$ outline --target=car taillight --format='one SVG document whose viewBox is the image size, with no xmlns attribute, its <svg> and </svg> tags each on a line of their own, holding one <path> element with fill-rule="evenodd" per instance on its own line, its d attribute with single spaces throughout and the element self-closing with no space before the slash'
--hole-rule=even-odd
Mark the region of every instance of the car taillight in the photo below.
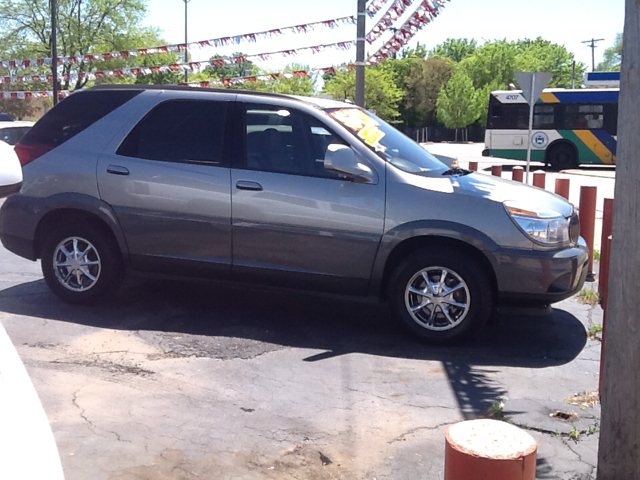
<svg viewBox="0 0 640 480">
<path fill-rule="evenodd" d="M 54 148 L 54 145 L 36 144 L 30 144 L 28 145 L 20 143 L 17 143 L 14 148 L 22 166 L 23 166 L 41 156 Z"/>
</svg>

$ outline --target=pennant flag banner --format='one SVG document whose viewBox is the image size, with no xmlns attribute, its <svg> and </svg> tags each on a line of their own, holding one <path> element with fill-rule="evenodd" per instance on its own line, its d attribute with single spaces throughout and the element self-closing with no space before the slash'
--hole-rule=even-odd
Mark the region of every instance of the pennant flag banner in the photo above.
<svg viewBox="0 0 640 480">
<path fill-rule="evenodd" d="M 366 36 L 367 43 L 372 43 L 380 37 L 384 31 L 385 31 L 393 25 L 413 2 L 415 0 L 395 0 L 384 15 Z"/>
<path fill-rule="evenodd" d="M 301 70 L 282 72 L 277 72 L 255 75 L 239 77 L 233 77 L 203 81 L 185 82 L 177 83 L 180 85 L 194 87 L 214 87 L 250 83 L 260 81 L 267 81 L 279 78 L 293 78 L 297 76 L 310 76 L 313 74 L 321 74 L 329 72 L 333 73 L 340 72 L 355 68 L 354 64 L 335 67 L 313 68 L 305 70 Z"/>
<path fill-rule="evenodd" d="M 366 11 L 369 17 L 372 18 L 376 15 L 389 0 L 372 0 L 367 7 Z"/>
<path fill-rule="evenodd" d="M 301 52 L 319 53 L 330 49 L 347 50 L 355 46 L 356 41 L 347 41 L 288 50 L 260 54 L 218 58 L 205 62 L 196 62 L 144 67 L 134 67 L 111 70 L 72 73 L 58 75 L 58 81 L 68 81 L 73 82 L 79 79 L 95 80 L 100 78 L 148 75 L 176 71 L 199 71 L 203 65 L 211 65 L 216 66 L 241 64 L 249 59 L 265 60 L 276 56 L 283 57 L 294 56 Z M 15 76 L 0 76 L 0 83 L 39 81 L 53 81 L 53 75 L 19 75 Z"/>
<path fill-rule="evenodd" d="M 307 33 L 319 28 L 327 28 L 332 29 L 344 25 L 354 25 L 358 22 L 355 16 L 349 16 L 328 20 L 275 29 L 261 32 L 239 35 L 231 37 L 224 37 L 179 44 L 151 47 L 120 51 L 114 51 L 106 53 L 65 56 L 58 57 L 58 64 L 74 64 L 108 60 L 118 58 L 127 58 L 160 53 L 179 52 L 188 49 L 208 47 L 220 47 L 230 45 L 235 45 L 245 42 L 255 43 L 259 39 L 271 38 L 290 33 Z M 52 58 L 40 58 L 38 59 L 12 60 L 0 60 L 0 66 L 7 68 L 14 68 L 44 65 L 51 65 Z M 373 4 L 379 2 L 384 4 L 387 0 L 374 0 Z"/>
<path fill-rule="evenodd" d="M 449 0 L 423 0 L 417 9 L 411 16 L 378 51 L 369 58 L 368 64 L 373 65 L 378 63 L 389 57 L 393 53 L 398 51 L 412 39 L 415 34 L 434 19 Z"/>
<path fill-rule="evenodd" d="M 53 91 L 49 90 L 43 91 L 0 91 L 0 99 L 11 99 L 16 98 L 20 99 L 37 98 L 46 98 L 53 97 Z M 58 91 L 58 97 L 61 98 L 67 97 L 71 92 L 66 90 Z"/>
</svg>

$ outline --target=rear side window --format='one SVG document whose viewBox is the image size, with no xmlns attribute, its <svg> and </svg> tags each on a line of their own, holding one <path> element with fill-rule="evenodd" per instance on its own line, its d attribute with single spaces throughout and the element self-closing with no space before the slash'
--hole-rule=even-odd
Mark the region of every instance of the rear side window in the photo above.
<svg viewBox="0 0 640 480">
<path fill-rule="evenodd" d="M 10 145 L 14 145 L 19 142 L 22 137 L 28 132 L 31 127 L 10 127 L 6 128 L 0 128 L 0 140 L 5 142 Z"/>
<path fill-rule="evenodd" d="M 24 145 L 46 145 L 48 149 L 55 148 L 84 130 L 140 93 L 142 91 L 128 90 L 121 91 L 113 90 L 97 90 L 74 94 L 63 100 L 38 121 L 19 142 Z"/>
<path fill-rule="evenodd" d="M 171 100 L 160 104 L 142 119 L 126 138 L 117 151 L 117 155 L 161 161 L 197 163 L 223 165 L 224 128 L 226 120 L 227 102 L 188 100 Z"/>
</svg>

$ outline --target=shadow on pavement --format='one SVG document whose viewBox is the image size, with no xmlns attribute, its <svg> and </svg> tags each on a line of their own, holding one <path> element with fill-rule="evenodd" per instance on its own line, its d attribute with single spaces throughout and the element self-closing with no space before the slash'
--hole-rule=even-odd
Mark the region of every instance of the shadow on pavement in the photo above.
<svg viewBox="0 0 640 480">
<path fill-rule="evenodd" d="M 92 307 L 79 307 L 65 304 L 50 293 L 43 280 L 22 284 L 0 291 L 0 311 L 8 313 L 93 327 L 136 331 L 163 332 L 197 336 L 198 349 L 187 351 L 198 356 L 220 358 L 216 351 L 220 347 L 221 337 L 234 340 L 242 351 L 245 341 L 263 342 L 276 346 L 323 350 L 304 359 L 310 362 L 351 353 L 442 362 L 463 414 L 467 419 L 487 410 L 504 392 L 493 380 L 490 366 L 507 366 L 541 368 L 568 363 L 578 355 L 586 343 L 585 329 L 580 321 L 566 311 L 555 309 L 551 315 L 539 317 L 498 315 L 478 337 L 467 343 L 455 346 L 436 346 L 423 343 L 411 337 L 389 319 L 386 309 L 377 303 L 294 291 L 286 291 L 253 286 L 248 287 L 201 283 L 133 279 L 128 281 L 116 297 Z"/>
</svg>

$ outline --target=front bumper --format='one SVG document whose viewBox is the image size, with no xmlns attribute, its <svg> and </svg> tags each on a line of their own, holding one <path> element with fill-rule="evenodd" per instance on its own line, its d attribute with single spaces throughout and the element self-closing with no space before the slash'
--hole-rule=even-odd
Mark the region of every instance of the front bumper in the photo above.
<svg viewBox="0 0 640 480">
<path fill-rule="evenodd" d="M 501 303 L 537 304 L 548 304 L 564 300 L 581 290 L 587 276 L 589 259 L 587 247 L 584 239 L 580 238 L 577 246 L 549 251 L 542 251 L 511 249 L 502 249 L 495 252 L 497 263 L 496 269 L 499 297 Z"/>
</svg>

